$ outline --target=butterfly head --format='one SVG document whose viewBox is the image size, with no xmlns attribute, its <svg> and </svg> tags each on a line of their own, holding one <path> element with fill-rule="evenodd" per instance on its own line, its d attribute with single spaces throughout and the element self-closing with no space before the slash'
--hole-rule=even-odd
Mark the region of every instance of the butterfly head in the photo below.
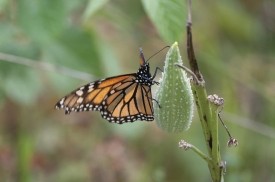
<svg viewBox="0 0 275 182">
<path fill-rule="evenodd" d="M 150 72 L 150 67 L 148 61 L 145 60 L 144 55 L 141 47 L 140 49 L 140 68 L 138 69 L 137 76 L 137 82 L 142 83 L 149 85 L 152 85 L 152 80 Z"/>
</svg>

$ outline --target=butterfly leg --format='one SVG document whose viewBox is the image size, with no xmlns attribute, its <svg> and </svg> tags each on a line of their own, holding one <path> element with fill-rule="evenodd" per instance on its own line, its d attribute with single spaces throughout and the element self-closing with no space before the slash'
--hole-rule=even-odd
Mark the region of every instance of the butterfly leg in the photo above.
<svg viewBox="0 0 275 182">
<path fill-rule="evenodd" d="M 152 83 L 157 85 L 161 84 L 158 82 L 153 80 Z"/>
<path fill-rule="evenodd" d="M 156 102 L 159 108 L 161 108 L 161 107 L 159 103 L 156 99 L 147 97 L 150 99 Z"/>
<path fill-rule="evenodd" d="M 153 98 L 148 96 L 148 92 L 146 91 L 145 90 L 146 94 L 146 96 L 148 99 L 152 99 L 151 100 L 156 102 L 159 108 L 161 108 L 160 104 L 159 103 L 156 99 Z"/>
<path fill-rule="evenodd" d="M 156 67 L 155 71 L 152 77 L 153 80 L 156 76 L 158 70 L 162 72 L 164 71 L 161 69 L 162 68 Z"/>
<path fill-rule="evenodd" d="M 156 102 L 159 108 L 161 108 L 161 107 L 158 101 L 155 99 L 147 96 L 147 98 L 148 98 Z"/>
<path fill-rule="evenodd" d="M 152 82 L 152 84 L 156 84 L 159 85 L 160 83 L 156 81 L 152 80 L 154 79 L 152 78 L 141 77 L 144 79 Z M 133 78 L 133 80 L 134 80 L 134 79 Z"/>
</svg>

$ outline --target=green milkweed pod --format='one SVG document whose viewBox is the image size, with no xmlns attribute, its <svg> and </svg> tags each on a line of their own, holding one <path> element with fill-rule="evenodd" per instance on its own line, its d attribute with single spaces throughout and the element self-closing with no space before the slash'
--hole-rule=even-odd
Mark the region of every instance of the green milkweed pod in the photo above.
<svg viewBox="0 0 275 182">
<path fill-rule="evenodd" d="M 174 65 L 177 63 L 182 65 L 182 60 L 180 54 L 177 41 L 171 47 L 168 52 L 166 56 L 165 62 L 164 71 L 161 78 L 159 87 L 156 92 L 156 99 L 159 104 L 159 106 L 155 104 L 154 107 L 155 119 L 159 127 L 164 130 L 170 132 L 181 132 L 189 129 L 192 120 L 194 109 L 194 101 L 189 78 L 184 70 L 179 68 Z"/>
</svg>

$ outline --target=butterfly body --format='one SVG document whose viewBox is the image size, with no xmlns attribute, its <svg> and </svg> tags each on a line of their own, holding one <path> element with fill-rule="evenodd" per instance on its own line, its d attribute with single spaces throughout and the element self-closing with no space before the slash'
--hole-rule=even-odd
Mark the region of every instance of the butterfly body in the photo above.
<svg viewBox="0 0 275 182">
<path fill-rule="evenodd" d="M 142 51 L 140 49 L 140 67 L 136 73 L 122 75 L 111 77 L 104 79 L 92 82 L 77 89 L 61 99 L 56 105 L 56 109 L 64 109 L 66 115 L 73 111 L 75 112 L 90 111 L 99 111 L 104 119 L 108 120 L 109 122 L 121 124 L 127 122 L 133 122 L 137 120 L 143 120 L 150 121 L 154 120 L 151 87 L 155 82 L 150 74 L 150 70 L 149 63 L 145 61 Z"/>
</svg>

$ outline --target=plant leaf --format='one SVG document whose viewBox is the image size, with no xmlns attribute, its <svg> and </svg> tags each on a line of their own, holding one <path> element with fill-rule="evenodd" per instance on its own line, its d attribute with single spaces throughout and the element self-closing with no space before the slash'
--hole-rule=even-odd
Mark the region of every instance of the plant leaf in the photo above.
<svg viewBox="0 0 275 182">
<path fill-rule="evenodd" d="M 83 20 L 86 21 L 100 9 L 110 0 L 90 0 L 85 11 L 83 16 Z"/>
<path fill-rule="evenodd" d="M 170 1 L 164 0 L 142 0 L 143 5 L 145 10 L 152 21 L 156 27 L 161 37 L 165 40 L 169 42 L 173 42 L 182 38 L 186 23 L 186 14 L 185 1 L 179 0 L 168 0 Z"/>
</svg>

